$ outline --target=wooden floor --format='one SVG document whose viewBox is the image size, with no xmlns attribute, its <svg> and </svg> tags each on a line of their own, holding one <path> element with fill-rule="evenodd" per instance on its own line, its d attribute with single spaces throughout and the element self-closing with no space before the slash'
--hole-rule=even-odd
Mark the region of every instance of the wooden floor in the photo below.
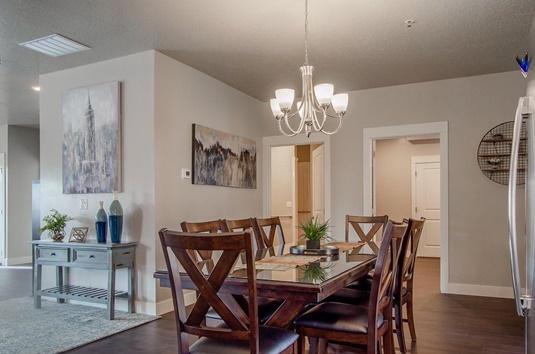
<svg viewBox="0 0 535 354">
<path fill-rule="evenodd" d="M 439 261 L 435 259 L 418 258 L 416 268 L 415 291 L 415 318 L 418 341 L 411 344 L 408 338 L 410 353 L 417 354 L 468 354 L 472 353 L 517 354 L 523 353 L 523 319 L 517 316 L 513 300 L 492 298 L 439 294 Z M 173 314 L 165 314 L 161 319 L 67 352 L 68 353 L 177 353 L 175 324 Z M 0 288 L 7 286 L 3 273 L 0 273 Z"/>
</svg>

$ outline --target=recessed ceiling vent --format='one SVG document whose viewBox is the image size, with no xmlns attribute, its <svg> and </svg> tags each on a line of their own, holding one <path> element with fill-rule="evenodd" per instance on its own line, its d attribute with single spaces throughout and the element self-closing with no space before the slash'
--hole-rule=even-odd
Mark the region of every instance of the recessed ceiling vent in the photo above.
<svg viewBox="0 0 535 354">
<path fill-rule="evenodd" d="M 90 49 L 91 48 L 76 42 L 72 40 L 57 34 L 54 34 L 49 36 L 38 39 L 33 40 L 18 44 L 25 47 L 36 51 L 53 57 L 57 57 Z"/>
</svg>

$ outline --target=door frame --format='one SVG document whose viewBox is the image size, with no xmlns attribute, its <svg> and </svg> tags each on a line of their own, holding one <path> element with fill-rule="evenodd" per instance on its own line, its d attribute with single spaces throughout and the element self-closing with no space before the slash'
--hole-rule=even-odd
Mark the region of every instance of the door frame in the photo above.
<svg viewBox="0 0 535 354">
<path fill-rule="evenodd" d="M 270 217 L 271 205 L 271 147 L 282 146 L 310 145 L 313 144 L 323 144 L 324 148 L 324 197 L 325 217 L 327 221 L 331 216 L 331 193 L 330 146 L 330 136 L 321 133 L 313 132 L 308 139 L 305 134 L 299 134 L 293 137 L 288 137 L 283 135 L 263 137 L 263 174 L 263 217 Z"/>
<path fill-rule="evenodd" d="M 405 125 L 370 128 L 363 128 L 363 210 L 365 215 L 372 215 L 373 197 L 372 191 L 373 187 L 372 165 L 373 157 L 373 141 L 380 140 L 412 136 L 439 135 L 440 139 L 440 180 L 441 229 L 440 284 L 440 289 L 442 293 L 449 293 L 449 269 L 448 265 L 449 261 L 449 235 L 448 230 L 449 224 L 448 207 L 449 203 L 448 196 L 448 122 L 436 122 L 432 123 L 426 123 Z"/>
</svg>

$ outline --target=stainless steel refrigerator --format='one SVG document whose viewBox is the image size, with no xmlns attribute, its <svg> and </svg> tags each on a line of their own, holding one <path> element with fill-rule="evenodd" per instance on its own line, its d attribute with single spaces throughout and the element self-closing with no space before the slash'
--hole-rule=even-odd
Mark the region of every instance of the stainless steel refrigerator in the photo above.
<svg viewBox="0 0 535 354">
<path fill-rule="evenodd" d="M 516 304 L 517 314 L 525 318 L 525 354 L 535 354 L 535 312 L 532 308 L 535 295 L 535 125 L 533 112 L 535 107 L 535 97 L 521 97 L 519 102 L 516 113 L 512 139 L 509 176 L 509 195 L 508 202 L 509 224 L 509 238 L 511 258 L 511 266 L 513 282 L 513 288 Z M 525 232 L 519 232 L 517 225 L 517 198 L 525 198 Z M 521 139 L 527 139 L 527 151 L 522 152 L 527 160 L 527 167 L 519 169 L 519 150 Z M 519 173 L 526 173 L 525 180 L 525 197 L 522 189 L 517 187 L 517 177 Z M 524 260 L 519 253 L 519 241 L 521 248 L 525 245 L 525 264 L 519 265 L 520 260 Z M 521 279 L 521 266 L 525 268 L 525 279 Z M 524 123 L 525 125 L 525 136 L 521 138 Z"/>
</svg>

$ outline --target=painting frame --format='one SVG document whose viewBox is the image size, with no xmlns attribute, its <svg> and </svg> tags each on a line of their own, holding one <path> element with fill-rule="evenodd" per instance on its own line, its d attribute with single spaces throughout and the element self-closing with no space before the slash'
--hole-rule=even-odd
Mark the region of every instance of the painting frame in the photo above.
<svg viewBox="0 0 535 354">
<path fill-rule="evenodd" d="M 62 95 L 62 131 L 63 135 L 62 154 L 62 178 L 63 194 L 111 193 L 115 191 L 122 191 L 121 116 L 121 83 L 117 81 L 109 82 L 65 90 Z"/>
<path fill-rule="evenodd" d="M 192 124 L 192 184 L 252 189 L 257 189 L 257 158 L 256 141 L 196 124 Z"/>
</svg>

